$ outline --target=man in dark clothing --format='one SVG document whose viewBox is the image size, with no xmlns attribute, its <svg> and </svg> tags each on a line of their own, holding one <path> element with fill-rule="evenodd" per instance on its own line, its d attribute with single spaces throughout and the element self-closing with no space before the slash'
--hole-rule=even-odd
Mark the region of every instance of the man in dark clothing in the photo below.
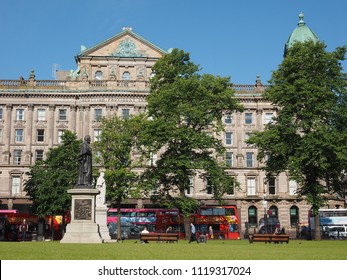
<svg viewBox="0 0 347 280">
<path fill-rule="evenodd" d="M 26 219 L 23 219 L 23 221 L 20 226 L 21 235 L 22 237 L 22 241 L 25 241 L 26 239 L 26 233 L 28 230 L 28 224 L 26 223 Z"/>
</svg>

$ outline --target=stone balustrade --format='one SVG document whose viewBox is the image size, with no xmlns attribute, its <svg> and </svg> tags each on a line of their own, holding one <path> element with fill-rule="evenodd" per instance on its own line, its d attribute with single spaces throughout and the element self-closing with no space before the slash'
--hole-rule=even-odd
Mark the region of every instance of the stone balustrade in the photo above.
<svg viewBox="0 0 347 280">
<path fill-rule="evenodd" d="M 148 89 L 149 85 L 149 81 L 129 80 L 64 80 L 30 80 L 0 80 L 0 89 L 23 89 L 27 88 L 48 89 L 85 89 L 98 88 L 134 90 Z M 260 85 L 234 84 L 233 88 L 236 92 L 241 93 L 262 92 L 269 86 L 265 85 Z"/>
</svg>

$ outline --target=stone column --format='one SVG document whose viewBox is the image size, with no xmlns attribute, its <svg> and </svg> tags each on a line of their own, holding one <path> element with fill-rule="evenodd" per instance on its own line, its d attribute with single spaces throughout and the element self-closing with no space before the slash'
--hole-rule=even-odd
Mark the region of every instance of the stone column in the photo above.
<svg viewBox="0 0 347 280">
<path fill-rule="evenodd" d="M 5 164 L 9 164 L 10 162 L 10 158 L 11 154 L 10 150 L 11 136 L 11 131 L 12 115 L 13 105 L 11 104 L 7 104 L 6 107 L 6 111 L 5 128 L 3 134 L 5 137 L 5 145 L 3 153 L 3 161 Z"/>
<path fill-rule="evenodd" d="M 48 146 L 51 147 L 53 147 L 54 141 L 54 128 L 56 127 L 54 121 L 55 106 L 54 105 L 50 105 L 49 108 L 48 120 L 47 127 Z"/>
<path fill-rule="evenodd" d="M 85 107 L 84 108 L 84 118 L 83 125 L 84 123 L 83 131 L 83 135 L 90 135 L 90 126 L 91 122 L 90 113 L 90 108 L 91 107 L 87 106 Z"/>
<path fill-rule="evenodd" d="M 26 125 L 26 135 L 25 140 L 26 146 L 25 157 L 25 163 L 27 164 L 31 164 L 32 153 L 31 151 L 33 132 L 33 125 L 32 127 L 33 119 L 33 115 L 34 105 L 32 104 L 28 104 L 28 109 Z"/>
<path fill-rule="evenodd" d="M 69 120 L 70 120 L 70 127 L 71 131 L 75 132 L 76 134 L 76 120 L 77 122 L 76 115 L 78 114 L 76 114 L 78 106 L 74 105 L 72 105 L 71 107 L 70 105 L 70 110 L 71 116 Z"/>
</svg>

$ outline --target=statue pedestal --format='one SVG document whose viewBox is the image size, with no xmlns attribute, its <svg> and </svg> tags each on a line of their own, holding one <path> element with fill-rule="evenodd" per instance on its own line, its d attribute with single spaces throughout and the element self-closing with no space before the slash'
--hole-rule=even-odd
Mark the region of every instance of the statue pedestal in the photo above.
<svg viewBox="0 0 347 280">
<path fill-rule="evenodd" d="M 96 223 L 98 224 L 99 228 L 99 232 L 103 242 L 111 242 L 111 239 L 109 233 L 109 229 L 107 226 L 107 213 L 108 209 L 106 205 L 97 205 L 95 209 L 95 213 Z"/>
<path fill-rule="evenodd" d="M 71 221 L 66 228 L 66 232 L 60 243 L 102 243 L 103 241 L 99 233 L 99 227 L 95 221 L 95 198 L 99 191 L 95 189 L 71 189 L 67 191 L 72 195 Z"/>
</svg>

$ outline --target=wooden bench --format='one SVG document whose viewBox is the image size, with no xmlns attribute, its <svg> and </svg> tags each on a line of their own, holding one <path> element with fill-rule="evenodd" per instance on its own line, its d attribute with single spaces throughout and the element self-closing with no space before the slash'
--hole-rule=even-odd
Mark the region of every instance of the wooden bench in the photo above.
<svg viewBox="0 0 347 280">
<path fill-rule="evenodd" d="M 140 237 L 141 242 L 156 241 L 156 242 L 171 241 L 169 242 L 174 241 L 178 242 L 179 236 L 179 234 L 177 233 L 142 233 L 141 232 Z"/>
<path fill-rule="evenodd" d="M 289 241 L 289 235 L 285 234 L 252 234 L 254 235 L 249 235 L 249 243 L 257 242 L 274 243 L 281 243 L 286 242 L 288 245 Z"/>
</svg>

